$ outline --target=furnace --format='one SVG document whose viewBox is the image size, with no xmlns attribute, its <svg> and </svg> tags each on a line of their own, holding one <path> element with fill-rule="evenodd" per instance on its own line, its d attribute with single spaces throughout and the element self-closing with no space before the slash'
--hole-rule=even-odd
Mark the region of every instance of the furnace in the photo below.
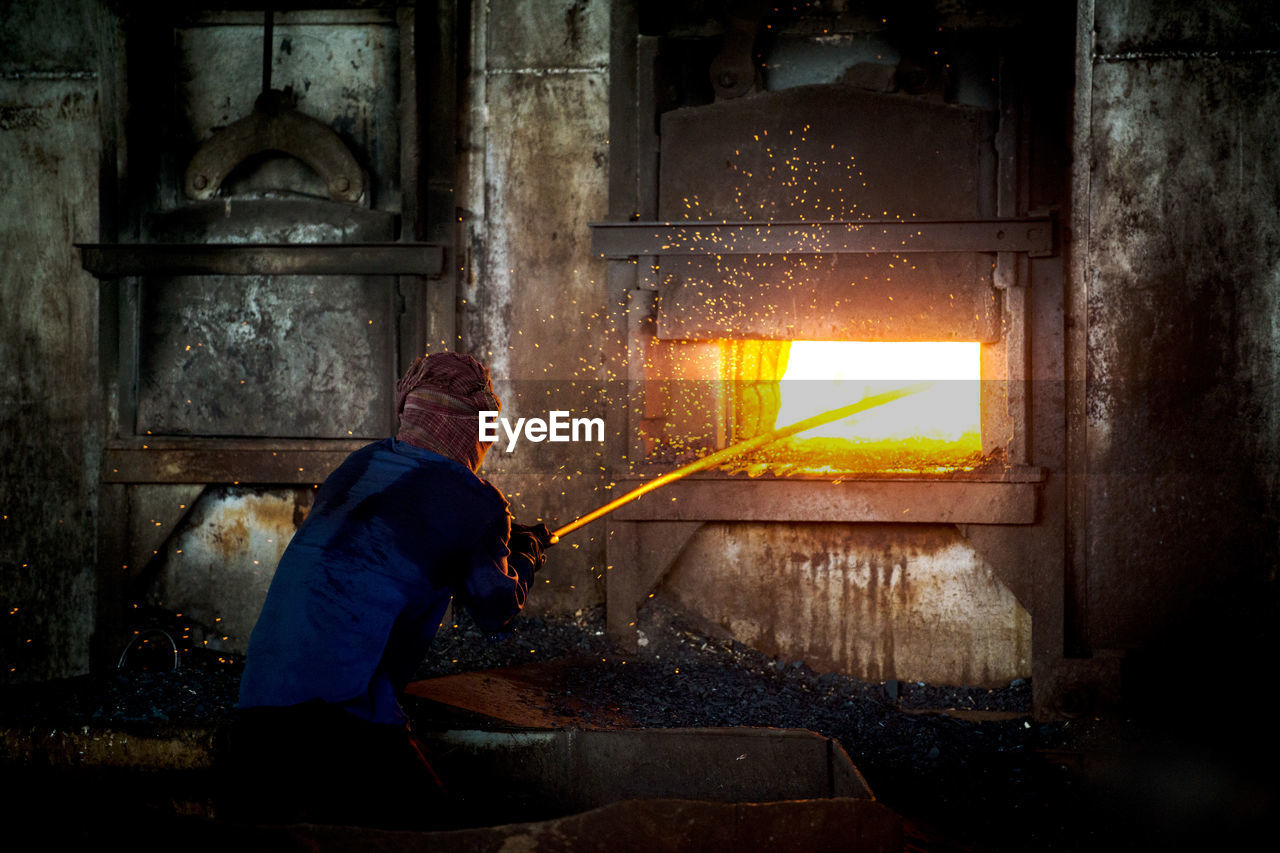
<svg viewBox="0 0 1280 853">
<path fill-rule="evenodd" d="M 613 179 L 612 221 L 593 225 L 593 246 L 610 261 L 610 280 L 627 307 L 627 411 L 616 427 L 628 442 L 614 462 L 619 491 L 737 442 L 901 384 L 929 382 L 930 389 L 679 481 L 617 511 L 609 523 L 609 629 L 635 643 L 640 605 L 664 592 L 742 640 L 779 654 L 870 677 L 992 684 L 1031 672 L 1030 588 L 1012 553 L 1044 534 L 1046 465 L 1062 452 L 1033 426 L 1041 406 L 1055 407 L 1061 383 L 1031 381 L 1053 372 L 1056 356 L 1034 363 L 1048 303 L 1061 285 L 1054 182 L 1062 179 L 1029 106 L 1029 91 L 1040 85 L 1026 47 L 997 25 L 902 32 L 879 17 L 825 19 L 819 32 L 811 14 L 779 11 L 755 20 L 727 19 L 724 39 L 701 42 L 673 20 L 641 19 L 630 69 L 615 66 L 636 88 L 613 112 L 615 132 L 635 155 Z M 912 589 L 912 561 L 926 563 L 943 553 L 964 555 L 965 568 L 939 570 L 944 586 L 961 571 L 1004 587 L 1002 640 L 991 640 L 976 615 L 959 624 L 925 625 L 917 659 L 900 632 L 929 594 Z M 760 594 L 807 584 L 785 565 L 820 573 L 838 600 L 787 593 L 799 624 L 821 610 L 822 636 L 734 612 L 720 588 L 756 583 Z M 861 578 L 882 577 L 901 601 L 868 610 L 884 637 L 862 636 L 852 606 L 865 610 L 876 596 Z M 972 659 L 935 666 L 924 648 L 973 639 Z M 694 81 L 697 49 L 707 50 L 710 92 Z M 881 557 L 865 550 L 874 531 Z M 718 582 L 691 580 L 700 571 Z"/>
</svg>

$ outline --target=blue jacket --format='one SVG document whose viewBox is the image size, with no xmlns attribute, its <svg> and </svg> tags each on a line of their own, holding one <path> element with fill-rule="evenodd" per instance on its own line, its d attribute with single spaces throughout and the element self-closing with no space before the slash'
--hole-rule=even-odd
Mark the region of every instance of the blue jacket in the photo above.
<svg viewBox="0 0 1280 853">
<path fill-rule="evenodd" d="M 388 438 L 353 452 L 319 489 L 310 513 L 289 544 L 274 575 L 262 612 L 251 635 L 240 690 L 240 707 L 285 706 L 316 700 L 338 705 L 367 720 L 386 724 L 405 721 L 397 696 L 421 662 L 454 594 L 485 631 L 507 628 L 522 608 L 533 571 L 531 560 L 519 554 L 508 563 L 510 526 L 509 506 L 500 492 L 465 466 L 443 456 Z"/>
</svg>

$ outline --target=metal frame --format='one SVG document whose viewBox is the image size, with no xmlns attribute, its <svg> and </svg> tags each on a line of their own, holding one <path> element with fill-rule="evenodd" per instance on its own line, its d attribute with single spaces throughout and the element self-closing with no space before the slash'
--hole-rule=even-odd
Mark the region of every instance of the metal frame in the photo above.
<svg viewBox="0 0 1280 853">
<path fill-rule="evenodd" d="M 659 100 L 654 84 L 659 38 L 636 35 L 634 3 L 616 0 L 611 75 L 611 153 L 609 222 L 592 224 L 593 251 L 607 259 L 610 299 L 626 313 L 626 337 L 611 352 L 617 373 L 626 377 L 630 399 L 624 412 L 615 413 L 610 429 L 629 438 L 610 461 L 620 491 L 649 478 L 636 418 L 643 416 L 644 340 L 653 334 L 658 260 L 663 255 L 829 253 L 984 252 L 995 256 L 992 284 L 1002 295 L 1004 327 L 999 343 L 984 346 L 983 375 L 1002 376 L 1009 387 L 994 415 L 1003 425 L 1006 467 L 943 477 L 744 478 L 714 473 L 696 475 L 616 511 L 608 520 L 607 620 L 610 634 L 625 645 L 635 646 L 637 613 L 698 530 L 707 522 L 912 522 L 954 524 L 982 554 L 1033 616 L 1036 673 L 1061 656 L 1062 571 L 1053 545 L 1061 542 L 1061 487 L 1053 472 L 1029 463 L 1050 436 L 1043 421 L 1052 405 L 1037 416 L 1038 440 L 1032 430 L 1032 355 L 1053 362 L 1051 337 L 1036 345 L 1030 326 L 1032 315 L 1042 316 L 1058 282 L 1050 271 L 1045 294 L 1032 294 L 1028 286 L 1036 269 L 1051 269 L 1059 260 L 1061 237 L 1055 212 L 1028 213 L 1032 203 L 1027 128 L 1020 92 L 1003 71 L 996 145 L 996 206 L 993 220 L 932 222 L 883 221 L 788 223 L 657 221 L 658 139 L 652 115 Z M 1037 714 L 1048 704 L 1037 687 Z"/>
<path fill-rule="evenodd" d="M 615 511 L 615 521 L 633 521 L 858 522 L 978 524 L 1033 524 L 1037 516 L 1036 485 L 1044 478 L 1039 469 L 1026 469 L 1015 478 L 996 481 L 945 479 L 924 483 L 918 480 L 824 479 L 820 480 L 786 479 L 734 480 L 726 483 L 726 478 L 687 478 L 665 486 L 660 494 L 647 500 L 645 496 Z M 621 480 L 618 485 L 624 493 L 644 480 Z M 726 500 L 726 484 L 733 490 L 732 500 Z"/>
<path fill-rule="evenodd" d="M 320 482 L 360 442 L 337 439 L 234 439 L 138 435 L 134 429 L 138 343 L 137 277 L 159 275 L 316 275 L 395 276 L 399 319 L 391 344 L 399 369 L 424 351 L 426 340 L 453 340 L 456 321 L 456 280 L 446 259 L 451 252 L 455 235 L 451 189 L 454 182 L 453 132 L 423 145 L 424 126 L 453 128 L 456 110 L 455 9 L 443 0 L 438 11 L 406 7 L 396 10 L 393 22 L 400 32 L 402 241 L 393 243 L 297 244 L 191 244 L 110 242 L 79 244 L 84 268 L 102 280 L 103 344 L 114 342 L 114 350 L 104 360 L 111 412 L 100 477 L 103 483 L 238 483 L 291 484 Z M 195 21 L 238 22 L 249 13 L 197 15 L 148 24 L 157 30 Z M 117 148 L 126 147 L 120 128 L 111 126 Z M 293 16 L 317 23 L 326 13 Z M 337 11 L 338 15 L 360 21 L 370 16 Z M 111 210 L 108 223 L 130 219 Z M 112 90 L 112 101 L 124 102 L 123 93 Z M 431 160 L 423 163 L 423 149 L 430 148 Z M 115 88 L 124 89 L 123 79 L 112 79 Z M 121 43 L 116 48 L 122 58 L 128 53 Z M 385 23 L 389 16 L 378 14 L 373 19 Z"/>
<path fill-rule="evenodd" d="M 154 73 L 166 60 L 166 53 L 135 46 L 170 44 L 174 27 L 196 24 L 256 24 L 262 11 L 175 10 L 171 16 L 137 16 L 117 20 L 104 40 L 101 123 L 103 154 L 99 243 L 81 245 L 84 267 L 100 278 L 100 359 L 106 440 L 101 459 L 98 498 L 98 599 L 92 655 L 95 668 L 113 665 L 124 639 L 124 608 L 130 585 L 146 575 L 146 567 L 208 484 L 303 486 L 318 484 L 350 453 L 369 439 L 296 439 L 151 436 L 135 433 L 140 275 L 362 275 L 394 277 L 389 294 L 397 321 L 387 343 L 400 370 L 433 343 L 456 341 L 456 266 L 450 259 L 457 239 L 455 213 L 458 8 L 452 0 L 433 0 L 386 9 L 336 9 L 279 13 L 278 20 L 318 24 L 330 22 L 393 24 L 400 38 L 400 242 L 352 244 L 137 244 L 140 214 L 154 203 L 155 188 L 172 156 L 133 104 L 167 103 L 171 75 Z"/>
<path fill-rule="evenodd" d="M 973 221 L 886 221 L 762 223 L 702 222 L 660 222 L 592 223 L 592 251 L 608 260 L 667 255 L 805 254 L 941 253 L 962 252 L 1026 253 L 1031 257 L 1052 255 L 1056 249 L 1056 220 L 1051 216 Z"/>
<path fill-rule="evenodd" d="M 152 275 L 406 275 L 437 277 L 443 272 L 445 247 L 434 243 L 398 243 L 290 244 L 185 244 L 163 243 L 139 244 L 75 244 L 81 250 L 83 267 L 98 278 Z"/>
</svg>

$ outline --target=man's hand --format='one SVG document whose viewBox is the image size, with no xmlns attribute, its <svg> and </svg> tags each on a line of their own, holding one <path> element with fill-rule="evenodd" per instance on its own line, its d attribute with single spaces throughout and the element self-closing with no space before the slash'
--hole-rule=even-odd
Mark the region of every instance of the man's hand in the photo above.
<svg viewBox="0 0 1280 853">
<path fill-rule="evenodd" d="M 539 523 L 535 525 L 526 525 L 512 520 L 511 527 L 513 535 L 517 532 L 526 533 L 531 535 L 535 538 L 542 549 L 549 547 L 551 543 L 551 533 L 547 526 L 543 523 Z"/>
<path fill-rule="evenodd" d="M 545 550 L 550 544 L 551 534 L 545 524 L 527 525 L 513 521 L 511 523 L 511 535 L 507 544 L 513 554 L 521 554 L 527 556 L 533 564 L 533 569 L 535 573 L 545 564 Z"/>
</svg>

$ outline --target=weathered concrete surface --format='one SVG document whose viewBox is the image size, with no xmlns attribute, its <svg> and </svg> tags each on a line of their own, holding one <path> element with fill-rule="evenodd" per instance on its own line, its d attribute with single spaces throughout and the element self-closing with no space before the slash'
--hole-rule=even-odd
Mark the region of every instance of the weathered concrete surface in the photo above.
<svg viewBox="0 0 1280 853">
<path fill-rule="evenodd" d="M 207 770 L 213 765 L 214 729 L 201 726 L 152 728 L 144 732 L 127 732 L 119 729 L 86 726 L 78 729 L 38 728 L 0 730 L 0 767 L 59 768 L 65 770 L 110 768 L 152 772 L 164 770 Z"/>
<path fill-rule="evenodd" d="M 1209 655 L 1232 635 L 1252 637 L 1265 627 L 1280 542 L 1280 228 L 1274 212 L 1280 192 L 1280 162 L 1270 153 L 1280 132 L 1280 61 L 1274 49 L 1256 52 L 1260 38 L 1274 48 L 1280 16 L 1263 4 L 1157 4 L 1140 0 L 1097 3 L 1098 43 L 1092 67 L 1088 217 L 1088 393 L 1087 509 L 1088 643 L 1094 648 L 1158 647 L 1160 653 Z"/>
<path fill-rule="evenodd" d="M 1031 674 L 1031 617 L 978 554 L 950 525 L 808 525 L 713 524 L 703 527 L 683 552 L 661 586 L 683 609 L 725 629 L 732 637 L 766 653 L 788 659 L 802 659 L 818 671 L 839 671 L 872 681 L 894 679 L 994 687 Z"/>
<path fill-rule="evenodd" d="M 57 75 L 76 74 L 90 80 L 95 63 L 94 51 L 99 21 L 98 4 L 92 0 L 6 0 L 0 7 L 0 32 L 6 35 L 0 42 L 0 72 L 9 75 Z"/>
<path fill-rule="evenodd" d="M 494 7 L 490 17 L 472 21 L 480 44 L 468 87 L 473 125 L 469 130 L 468 191 L 463 199 L 468 265 L 462 285 L 458 347 L 489 363 L 507 417 L 544 417 L 552 409 L 570 411 L 573 417 L 604 417 L 609 402 L 604 398 L 606 337 L 616 330 L 606 310 L 603 263 L 590 255 L 588 222 L 602 219 L 607 209 L 607 98 L 608 2 L 539 2 Z M 510 497 L 517 519 L 543 518 L 554 528 L 608 500 L 605 446 L 599 442 L 555 444 L 523 442 L 510 453 L 497 447 L 487 455 L 483 472 Z M 553 550 L 529 600 L 530 610 L 572 610 L 601 601 L 605 565 L 602 531 L 597 529 Z"/>
<path fill-rule="evenodd" d="M 1258 48 L 1275 48 L 1280 35 L 1280 19 L 1267 3 L 1256 0 L 1226 0 L 1210 3 L 1199 0 L 1102 0 L 1093 4 L 1097 54 L 1108 55 L 1147 51 L 1188 51 L 1192 52 L 1248 50 Z"/>
<path fill-rule="evenodd" d="M 566 69 L 599 69 L 608 63 L 609 54 L 610 3 L 599 0 L 521 0 L 513 3 L 492 4 L 487 32 L 488 43 L 486 50 L 491 68 L 526 73 L 553 73 Z"/>
<path fill-rule="evenodd" d="M 7 73 L 0 81 L 0 336 L 0 604 L 0 679 L 26 681 L 77 674 L 86 670 L 93 615 L 97 465 L 100 441 L 97 370 L 98 283 L 81 269 L 72 241 L 96 239 L 98 219 L 98 111 L 95 80 L 79 56 L 79 71 L 51 71 L 68 59 L 41 52 L 24 68 L 21 55 L 6 56 Z M 30 13 L 35 4 L 20 4 L 3 12 L 12 21 Z M 79 21 L 72 4 L 61 4 L 57 11 Z M 44 30 L 33 23 L 33 41 Z"/>
<path fill-rule="evenodd" d="M 394 379 L 394 284 L 388 277 L 245 275 L 237 276 L 150 276 L 141 284 L 137 431 L 159 435 L 379 438 L 392 433 L 392 394 Z M 328 201 L 226 199 L 190 205 L 152 220 L 149 237 L 159 242 L 259 243 L 320 243 L 394 241 L 394 215 Z"/>
<path fill-rule="evenodd" d="M 190 620 L 194 645 L 242 654 L 247 650 L 249 635 L 259 615 L 276 566 L 291 538 L 311 507 L 313 489 L 279 490 L 219 487 L 207 490 L 192 509 L 189 517 L 167 544 L 161 569 L 150 586 L 149 602 L 182 614 Z"/>
</svg>

